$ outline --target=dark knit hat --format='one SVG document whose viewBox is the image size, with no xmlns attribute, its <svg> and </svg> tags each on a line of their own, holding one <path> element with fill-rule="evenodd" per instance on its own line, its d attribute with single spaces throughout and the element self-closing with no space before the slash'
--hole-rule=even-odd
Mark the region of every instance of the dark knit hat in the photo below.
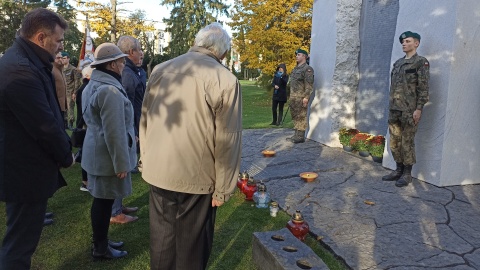
<svg viewBox="0 0 480 270">
<path fill-rule="evenodd" d="M 403 33 L 399 36 L 399 40 L 401 44 L 405 38 L 411 37 L 418 40 L 419 42 L 421 38 L 421 36 L 417 33 L 409 31 L 407 31 Z"/>
<path fill-rule="evenodd" d="M 69 57 L 69 53 L 67 52 L 61 52 L 62 57 L 66 57 L 64 56 Z"/>
</svg>

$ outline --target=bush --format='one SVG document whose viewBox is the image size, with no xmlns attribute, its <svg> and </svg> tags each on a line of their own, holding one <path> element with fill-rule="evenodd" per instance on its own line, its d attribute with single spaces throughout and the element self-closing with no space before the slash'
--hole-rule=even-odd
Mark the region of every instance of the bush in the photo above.
<svg viewBox="0 0 480 270">
<path fill-rule="evenodd" d="M 367 139 L 368 139 L 373 136 L 372 135 L 367 133 L 358 133 L 350 140 L 350 144 L 355 150 L 360 151 L 368 151 Z"/>
<path fill-rule="evenodd" d="M 385 137 L 382 135 L 376 135 L 378 136 L 373 136 L 367 139 L 367 144 L 369 153 L 373 156 L 380 157 L 384 156 L 383 155 L 385 144 Z"/>
<path fill-rule="evenodd" d="M 350 142 L 353 137 L 360 132 L 356 129 L 351 129 L 341 128 L 339 131 L 339 139 L 340 143 L 344 146 L 351 146 Z"/>
</svg>

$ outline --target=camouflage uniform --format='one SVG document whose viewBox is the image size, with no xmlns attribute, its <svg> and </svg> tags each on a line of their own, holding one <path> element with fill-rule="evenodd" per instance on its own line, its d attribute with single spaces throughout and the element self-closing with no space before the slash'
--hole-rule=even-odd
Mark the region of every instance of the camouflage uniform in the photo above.
<svg viewBox="0 0 480 270">
<path fill-rule="evenodd" d="M 295 129 L 301 131 L 305 131 L 307 127 L 307 108 L 303 106 L 303 98 L 309 99 L 313 91 L 314 74 L 314 70 L 306 63 L 302 64 L 302 65 L 295 67 L 290 75 L 290 81 L 289 79 L 290 89 L 290 110 Z"/>
<path fill-rule="evenodd" d="M 65 77 L 67 88 L 67 99 L 68 109 L 66 114 L 65 115 L 68 125 L 73 126 L 75 116 L 74 114 L 75 102 L 72 98 L 72 96 L 81 85 L 82 84 L 82 80 L 81 75 L 77 72 L 75 67 L 69 63 L 68 67 L 63 70 Z"/>
<path fill-rule="evenodd" d="M 422 109 L 424 105 L 428 100 L 429 63 L 427 59 L 416 54 L 409 59 L 402 58 L 396 61 L 391 72 L 391 81 L 389 105 L 389 115 L 388 122 L 390 134 L 390 145 L 393 157 L 396 162 L 406 165 L 412 165 L 416 163 L 414 137 L 418 127 L 414 123 L 413 114 L 416 109 Z"/>
</svg>

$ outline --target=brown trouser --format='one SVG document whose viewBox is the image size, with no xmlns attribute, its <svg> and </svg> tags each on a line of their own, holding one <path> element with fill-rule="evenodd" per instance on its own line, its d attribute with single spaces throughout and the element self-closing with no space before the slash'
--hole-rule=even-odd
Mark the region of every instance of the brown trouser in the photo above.
<svg viewBox="0 0 480 270">
<path fill-rule="evenodd" d="M 416 163 L 415 148 L 415 144 L 414 139 L 416 131 L 418 126 L 414 124 L 413 114 L 408 112 L 394 110 L 390 110 L 389 113 L 388 123 L 390 135 L 390 146 L 391 150 L 394 160 L 398 163 L 402 163 L 405 165 L 412 165 Z"/>
<path fill-rule="evenodd" d="M 151 185 L 149 206 L 150 220 L 150 262 L 151 270 L 175 269 L 178 270 L 202 270 L 206 268 L 210 254 L 212 249 L 215 217 L 217 207 L 212 207 L 212 194 L 190 194 L 165 190 Z"/>
<path fill-rule="evenodd" d="M 294 123 L 294 129 L 301 131 L 305 131 L 307 127 L 307 107 L 303 107 L 303 97 L 298 97 L 292 96 L 289 103 L 292 119 Z"/>
</svg>

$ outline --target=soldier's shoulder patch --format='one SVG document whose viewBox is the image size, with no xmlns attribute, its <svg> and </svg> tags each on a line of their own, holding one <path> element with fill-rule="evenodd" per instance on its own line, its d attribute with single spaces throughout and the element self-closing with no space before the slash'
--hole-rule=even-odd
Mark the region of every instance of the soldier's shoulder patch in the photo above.
<svg viewBox="0 0 480 270">
<path fill-rule="evenodd" d="M 313 69 L 309 68 L 305 71 L 309 72 L 313 72 Z"/>
<path fill-rule="evenodd" d="M 427 61 L 425 61 L 424 65 L 425 67 L 429 67 L 429 62 Z"/>
</svg>

